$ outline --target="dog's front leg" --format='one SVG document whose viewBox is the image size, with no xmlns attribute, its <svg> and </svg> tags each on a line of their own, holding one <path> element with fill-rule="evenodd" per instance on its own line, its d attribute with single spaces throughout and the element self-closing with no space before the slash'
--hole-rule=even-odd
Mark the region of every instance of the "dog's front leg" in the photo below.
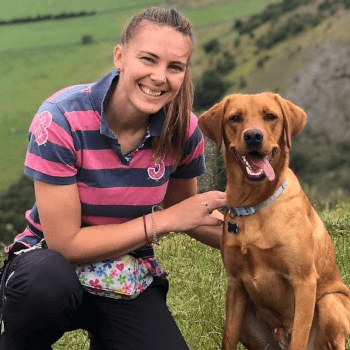
<svg viewBox="0 0 350 350">
<path fill-rule="evenodd" d="M 242 282 L 235 279 L 231 276 L 229 276 L 228 281 L 228 285 L 226 295 L 226 316 L 222 346 L 222 350 L 232 350 L 236 349 L 240 336 L 244 319 L 246 314 L 248 297 L 243 285 Z"/>
<path fill-rule="evenodd" d="M 313 271 L 308 277 L 301 280 L 295 279 L 293 282 L 295 297 L 295 310 L 292 334 L 290 350 L 306 350 L 308 344 L 310 332 L 314 316 L 316 298 L 317 276 L 317 272 Z"/>
</svg>

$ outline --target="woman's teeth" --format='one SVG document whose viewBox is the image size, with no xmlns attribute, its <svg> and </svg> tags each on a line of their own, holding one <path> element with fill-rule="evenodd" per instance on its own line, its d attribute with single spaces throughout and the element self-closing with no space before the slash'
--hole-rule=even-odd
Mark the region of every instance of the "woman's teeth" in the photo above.
<svg viewBox="0 0 350 350">
<path fill-rule="evenodd" d="M 160 91 L 153 91 L 142 85 L 140 85 L 140 89 L 146 94 L 151 96 L 156 97 L 160 96 L 162 92 Z"/>
</svg>

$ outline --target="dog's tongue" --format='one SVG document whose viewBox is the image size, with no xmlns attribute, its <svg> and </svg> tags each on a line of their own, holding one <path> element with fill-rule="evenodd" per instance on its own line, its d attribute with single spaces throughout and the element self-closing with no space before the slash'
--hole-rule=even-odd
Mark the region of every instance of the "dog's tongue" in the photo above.
<svg viewBox="0 0 350 350">
<path fill-rule="evenodd" d="M 273 181 L 275 177 L 275 174 L 273 169 L 269 161 L 267 156 L 263 158 L 251 157 L 250 156 L 249 161 L 256 167 L 261 168 L 264 172 L 267 178 L 271 181 Z"/>
</svg>

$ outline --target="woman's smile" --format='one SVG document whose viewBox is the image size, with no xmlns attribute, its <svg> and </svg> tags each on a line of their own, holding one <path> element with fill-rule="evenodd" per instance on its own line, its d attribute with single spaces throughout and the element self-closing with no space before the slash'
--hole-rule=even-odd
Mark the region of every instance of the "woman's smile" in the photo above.
<svg viewBox="0 0 350 350">
<path fill-rule="evenodd" d="M 139 86 L 142 92 L 144 92 L 146 95 L 154 97 L 158 97 L 162 95 L 165 92 L 163 91 L 156 91 L 152 90 L 149 88 L 141 84 L 139 84 Z"/>
<path fill-rule="evenodd" d="M 115 66 L 120 72 L 119 80 L 113 98 L 113 103 L 119 115 L 126 117 L 144 117 L 157 112 L 176 97 L 182 85 L 192 49 L 192 44 L 190 39 L 172 28 L 159 26 L 152 23 L 146 22 L 147 24 L 141 26 L 130 43 L 123 45 L 119 45 L 115 48 L 114 57 L 114 62 Z"/>
</svg>

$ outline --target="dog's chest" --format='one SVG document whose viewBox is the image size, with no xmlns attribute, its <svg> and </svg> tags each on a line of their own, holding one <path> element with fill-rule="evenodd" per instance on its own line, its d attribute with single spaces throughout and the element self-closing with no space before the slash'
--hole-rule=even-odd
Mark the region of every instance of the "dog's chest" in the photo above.
<svg viewBox="0 0 350 350">
<path fill-rule="evenodd" d="M 253 246 L 262 249 L 270 249 L 279 244 L 278 233 L 276 236 L 276 226 L 271 222 L 271 230 L 268 228 L 269 224 L 268 220 L 261 220 L 258 215 L 247 217 L 234 217 L 227 213 L 225 213 L 224 225 L 223 244 L 231 246 L 241 247 L 242 254 L 245 254 L 247 248 Z M 264 225 L 264 230 L 262 230 L 262 225 Z M 269 235 L 265 233 L 269 231 Z"/>
<path fill-rule="evenodd" d="M 222 253 L 225 267 L 229 276 L 242 281 L 245 288 L 248 293 L 261 314 L 265 315 L 268 320 L 275 319 L 274 325 L 278 326 L 281 319 L 287 322 L 283 326 L 289 325 L 293 318 L 294 298 L 294 294 L 289 282 L 288 273 L 288 269 L 281 258 L 281 243 L 272 231 L 266 238 L 263 230 L 259 230 L 258 220 L 243 218 L 237 218 L 233 219 L 225 215 L 225 227 L 223 235 Z M 229 223 L 236 223 L 238 229 L 237 233 L 228 231 Z M 266 229 L 267 224 L 265 220 L 264 224 Z"/>
</svg>

